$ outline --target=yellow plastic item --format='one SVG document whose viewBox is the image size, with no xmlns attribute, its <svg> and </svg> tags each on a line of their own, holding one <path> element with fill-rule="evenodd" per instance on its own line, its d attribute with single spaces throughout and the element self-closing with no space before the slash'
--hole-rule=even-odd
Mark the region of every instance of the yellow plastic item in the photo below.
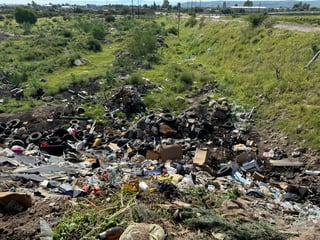
<svg viewBox="0 0 320 240">
<path fill-rule="evenodd" d="M 136 178 L 132 180 L 127 184 L 123 184 L 122 187 L 122 191 L 126 192 L 124 191 L 126 191 L 134 193 L 135 192 L 139 192 L 140 189 L 139 184 L 139 180 L 140 179 Z"/>
</svg>

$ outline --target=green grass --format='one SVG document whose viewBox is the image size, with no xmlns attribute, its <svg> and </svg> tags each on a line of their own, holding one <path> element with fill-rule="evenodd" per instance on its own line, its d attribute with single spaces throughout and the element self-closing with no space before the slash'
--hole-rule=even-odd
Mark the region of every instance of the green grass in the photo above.
<svg viewBox="0 0 320 240">
<path fill-rule="evenodd" d="M 139 76 L 148 78 L 152 82 L 157 84 L 161 87 L 143 96 L 149 112 L 163 108 L 167 108 L 176 113 L 186 107 L 185 103 L 176 103 L 175 98 L 179 95 L 184 97 L 192 91 L 182 79 L 186 76 L 192 76 L 192 89 L 200 88 L 205 81 L 217 81 L 219 85 L 219 93 L 211 97 L 227 96 L 230 101 L 248 107 L 257 106 L 257 113 L 254 117 L 258 120 L 273 119 L 269 124 L 272 128 L 284 131 L 292 141 L 299 141 L 304 138 L 304 145 L 318 148 L 319 144 L 318 129 L 319 124 L 318 120 L 319 116 L 317 105 L 320 100 L 318 76 L 320 72 L 318 60 L 306 70 L 305 66 L 320 47 L 320 42 L 317 32 L 300 32 L 271 28 L 269 23 L 287 21 L 298 23 L 305 22 L 315 25 L 319 20 L 319 16 L 309 17 L 304 16 L 298 17 L 270 17 L 266 20 L 266 24 L 254 28 L 243 18 L 227 18 L 222 21 L 217 21 L 200 17 L 195 24 L 185 24 L 190 22 L 189 15 L 184 15 L 181 19 L 179 37 L 175 34 L 169 33 L 165 36 L 165 46 L 158 49 L 159 63 L 151 63 L 152 70 L 134 69 Z M 106 30 L 113 26 L 117 29 L 107 33 L 106 37 L 108 43 L 102 43 L 103 51 L 96 53 L 86 50 L 84 43 L 91 34 L 83 31 L 78 23 L 80 17 L 71 15 L 69 20 L 64 21 L 60 16 L 53 19 L 41 18 L 31 30 L 31 34 L 21 35 L 24 30 L 13 22 L 9 24 L 1 23 L 4 29 L 17 34 L 14 39 L 0 42 L 0 58 L 4 64 L 0 67 L 1 72 L 10 72 L 13 67 L 17 73 L 22 74 L 27 73 L 30 82 L 42 78 L 46 79 L 46 94 L 51 95 L 68 88 L 70 84 L 86 82 L 89 78 L 98 77 L 103 81 L 106 77 L 107 71 L 113 71 L 116 50 L 125 50 L 129 39 L 129 31 L 133 26 L 154 21 L 167 30 L 178 27 L 177 15 L 161 16 L 154 18 L 132 20 L 124 18 L 105 26 Z M 72 53 L 88 60 L 87 64 L 71 68 L 67 60 Z M 63 36 L 63 29 L 68 29 L 73 34 L 69 38 Z M 304 129 L 297 135 L 296 127 L 302 124 Z M 20 104 L 26 108 L 29 104 Z M 92 20 L 98 16 L 91 15 Z"/>
</svg>

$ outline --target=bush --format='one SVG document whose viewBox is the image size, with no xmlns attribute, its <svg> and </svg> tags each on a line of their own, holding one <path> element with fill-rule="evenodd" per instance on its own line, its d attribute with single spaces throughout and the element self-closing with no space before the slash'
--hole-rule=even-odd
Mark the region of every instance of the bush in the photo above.
<svg viewBox="0 0 320 240">
<path fill-rule="evenodd" d="M 197 19 L 193 16 L 189 17 L 189 18 L 185 24 L 186 27 L 190 26 L 188 27 L 194 27 L 197 23 Z"/>
<path fill-rule="evenodd" d="M 63 29 L 62 32 L 62 36 L 64 36 L 66 38 L 71 38 L 72 36 L 72 32 L 71 31 L 67 29 Z"/>
<path fill-rule="evenodd" d="M 86 33 L 89 33 L 91 28 L 92 28 L 92 26 L 91 22 L 90 22 L 86 20 L 82 20 L 80 19 L 77 23 L 77 27 Z"/>
<path fill-rule="evenodd" d="M 0 21 L 4 21 L 5 17 L 2 15 L 0 15 Z"/>
<path fill-rule="evenodd" d="M 193 83 L 193 81 L 194 77 L 192 73 L 188 72 L 183 72 L 179 77 L 178 81 L 187 85 L 192 85 Z"/>
<path fill-rule="evenodd" d="M 24 51 L 21 55 L 21 60 L 30 61 L 37 61 L 44 60 L 48 55 L 47 51 L 46 51 L 39 49 L 36 48 L 31 51 Z"/>
<path fill-rule="evenodd" d="M 101 25 L 95 25 L 92 30 L 92 34 L 93 38 L 100 40 L 103 40 L 106 34 L 103 26 Z"/>
<path fill-rule="evenodd" d="M 105 19 L 106 22 L 111 23 L 109 22 L 114 22 L 116 20 L 114 16 L 112 15 L 107 15 Z"/>
<path fill-rule="evenodd" d="M 256 27 L 262 24 L 267 17 L 267 15 L 263 13 L 252 13 L 254 14 L 249 14 L 247 18 L 247 19 L 250 23 L 252 27 Z"/>
<path fill-rule="evenodd" d="M 154 33 L 154 28 L 149 28 L 146 26 L 140 26 L 133 29 L 132 30 L 131 34 L 131 38 L 128 42 L 128 49 L 131 55 L 135 58 L 140 60 L 156 52 L 157 46 L 157 39 Z"/>
<path fill-rule="evenodd" d="M 138 73 L 134 73 L 127 79 L 126 83 L 128 84 L 135 85 L 143 85 L 145 82 L 142 78 Z"/>
<path fill-rule="evenodd" d="M 171 27 L 168 29 L 168 33 L 176 35 L 178 35 L 178 31 L 177 27 L 173 27 L 175 26 Z"/>
<path fill-rule="evenodd" d="M 101 52 L 102 50 L 102 46 L 100 42 L 96 39 L 89 39 L 87 42 L 87 49 L 95 52 Z"/>
</svg>

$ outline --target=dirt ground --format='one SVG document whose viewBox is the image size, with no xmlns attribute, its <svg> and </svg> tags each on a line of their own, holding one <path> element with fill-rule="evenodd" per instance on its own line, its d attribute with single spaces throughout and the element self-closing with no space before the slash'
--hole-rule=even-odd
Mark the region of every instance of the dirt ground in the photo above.
<svg viewBox="0 0 320 240">
<path fill-rule="evenodd" d="M 65 212 L 69 205 L 67 201 L 61 196 L 53 196 L 48 198 L 44 198 L 33 193 L 28 192 L 27 188 L 32 189 L 36 186 L 32 181 L 24 183 L 11 180 L 7 178 L 0 178 L 0 190 L 5 191 L 10 189 L 14 187 L 17 191 L 21 192 L 25 192 L 32 196 L 32 207 L 24 211 L 16 213 L 7 213 L 0 211 L 0 239 L 5 240 L 9 240 L 24 239 L 29 240 L 40 239 L 40 226 L 39 221 L 41 216 L 43 218 L 53 226 L 59 223 L 62 216 Z"/>
</svg>

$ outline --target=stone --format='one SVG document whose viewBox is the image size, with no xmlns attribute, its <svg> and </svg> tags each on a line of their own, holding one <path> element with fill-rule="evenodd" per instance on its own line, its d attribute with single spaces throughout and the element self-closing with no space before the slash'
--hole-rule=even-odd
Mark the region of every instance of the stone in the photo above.
<svg viewBox="0 0 320 240">
<path fill-rule="evenodd" d="M 161 126 L 160 124 L 159 131 L 160 133 L 168 137 L 173 136 L 177 134 L 177 131 L 172 128 L 166 124 L 162 124 Z"/>
</svg>

